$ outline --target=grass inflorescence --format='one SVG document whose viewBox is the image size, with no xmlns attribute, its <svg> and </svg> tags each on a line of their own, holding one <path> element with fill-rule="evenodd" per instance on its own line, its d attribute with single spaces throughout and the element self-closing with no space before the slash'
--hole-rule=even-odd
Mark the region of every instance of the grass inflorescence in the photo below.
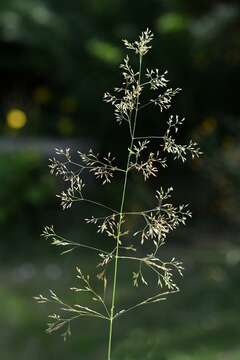
<svg viewBox="0 0 240 360">
<path fill-rule="evenodd" d="M 79 162 L 74 161 L 70 149 L 56 149 L 56 157 L 50 160 L 50 170 L 51 174 L 62 177 L 68 186 L 59 196 L 63 210 L 70 209 L 74 203 L 85 202 L 102 209 L 106 215 L 99 217 L 93 216 L 84 220 L 86 223 L 95 225 L 98 232 L 112 239 L 112 246 L 108 251 L 64 238 L 56 232 L 53 226 L 46 226 L 43 232 L 43 237 L 62 249 L 61 253 L 65 254 L 77 249 L 84 248 L 97 253 L 99 261 L 96 266 L 97 274 L 93 276 L 101 282 L 101 291 L 97 290 L 89 274 L 85 274 L 80 266 L 76 267 L 77 285 L 69 289 L 76 295 L 84 293 L 89 295 L 89 305 L 80 302 L 73 304 L 67 303 L 51 289 L 49 295 L 40 295 L 34 298 L 40 303 L 54 303 L 58 308 L 58 312 L 50 315 L 47 330 L 50 334 L 61 329 L 64 339 L 71 335 L 71 322 L 84 316 L 106 321 L 109 325 L 107 359 L 111 360 L 114 322 L 121 316 L 133 310 L 146 305 L 164 301 L 171 294 L 180 291 L 175 279 L 175 273 L 183 275 L 183 266 L 182 262 L 173 257 L 167 261 L 159 259 L 159 248 L 165 244 L 168 234 L 186 221 L 191 215 L 188 205 L 182 204 L 178 206 L 173 205 L 171 201 L 173 187 L 156 189 L 152 208 L 143 210 L 129 211 L 125 208 L 128 181 L 132 172 L 137 172 L 146 181 L 152 177 L 157 177 L 160 169 L 168 167 L 168 155 L 172 156 L 176 160 L 185 161 L 189 154 L 191 158 L 198 157 L 201 153 L 196 143 L 192 141 L 184 145 L 178 144 L 175 138 L 179 128 L 186 120 L 178 115 L 170 115 L 166 121 L 161 134 L 150 136 L 140 136 L 137 132 L 137 124 L 138 116 L 143 108 L 154 106 L 158 108 L 160 112 L 170 109 L 173 99 L 182 89 L 168 87 L 167 71 L 161 72 L 157 69 L 144 69 L 143 59 L 150 51 L 153 38 L 152 32 L 148 29 L 140 35 L 139 39 L 134 42 L 123 40 L 125 47 L 137 56 L 139 67 L 135 70 L 132 66 L 128 55 L 120 66 L 123 79 L 121 86 L 114 89 L 114 94 L 107 92 L 104 96 L 104 101 L 113 105 L 116 122 L 120 125 L 125 124 L 129 132 L 128 155 L 124 169 L 117 165 L 117 159 L 109 152 L 106 156 L 102 156 L 91 149 L 86 153 L 78 151 Z M 153 284 L 157 291 L 135 303 L 123 308 L 115 302 L 118 288 L 118 270 L 124 261 L 132 262 L 137 266 L 132 275 L 132 284 L 136 288 Z M 116 173 L 123 176 L 122 192 L 119 209 L 113 209 L 111 205 L 97 202 L 89 197 L 83 178 L 83 172 L 89 172 L 104 184 L 111 183 Z M 133 216 L 138 217 L 141 225 L 133 233 L 127 228 L 128 218 Z M 148 89 L 155 95 L 142 104 L 142 94 Z M 152 251 L 144 254 L 144 245 L 147 241 Z M 151 151 L 151 142 L 158 143 L 158 150 Z M 132 239 L 131 245 L 126 239 Z"/>
</svg>

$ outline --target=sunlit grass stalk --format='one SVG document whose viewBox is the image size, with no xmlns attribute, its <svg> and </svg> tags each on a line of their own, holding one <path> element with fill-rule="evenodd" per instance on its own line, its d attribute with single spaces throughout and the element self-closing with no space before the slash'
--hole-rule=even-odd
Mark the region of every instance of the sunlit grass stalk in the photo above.
<svg viewBox="0 0 240 360">
<path fill-rule="evenodd" d="M 108 360 L 111 360 L 112 341 L 113 327 L 113 323 L 115 314 L 114 313 L 116 297 L 117 277 L 118 273 L 119 251 L 119 244 L 121 231 L 122 219 L 124 207 L 128 179 L 129 167 L 132 154 L 134 140 L 137 121 L 139 102 L 139 94 L 137 97 L 137 102 L 134 119 L 133 128 L 130 132 L 131 136 L 131 143 L 128 152 L 128 157 L 127 162 L 124 179 L 123 189 L 122 194 L 121 205 L 119 215 L 119 219 L 117 236 L 116 253 L 115 261 L 114 266 L 114 270 L 113 289 L 112 296 L 111 313 L 109 330 L 108 353 Z M 139 86 L 141 81 L 142 61 L 142 57 L 143 56 L 139 55 L 139 69 L 138 84 Z M 131 117 L 128 122 L 131 124 Z"/>
</svg>

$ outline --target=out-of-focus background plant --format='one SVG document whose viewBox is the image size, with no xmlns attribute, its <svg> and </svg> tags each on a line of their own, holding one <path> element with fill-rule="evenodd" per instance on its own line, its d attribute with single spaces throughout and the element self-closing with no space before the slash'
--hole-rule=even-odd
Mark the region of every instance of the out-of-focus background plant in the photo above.
<svg viewBox="0 0 240 360">
<path fill-rule="evenodd" d="M 68 344 L 63 344 L 59 337 L 44 335 L 44 313 L 30 298 L 52 284 L 61 291 L 62 286 L 68 286 L 74 265 L 80 261 L 91 262 L 84 254 L 79 258 L 60 258 L 39 236 L 44 225 L 54 223 L 65 233 L 73 237 L 83 237 L 91 243 L 92 235 L 87 228 L 80 226 L 79 215 L 89 213 L 88 207 L 62 214 L 55 196 L 57 184 L 48 172 L 47 162 L 54 148 L 66 145 L 85 150 L 89 142 L 99 151 L 109 150 L 118 154 L 124 149 L 126 135 L 122 128 L 117 129 L 110 110 L 102 101 L 103 92 L 117 84 L 117 67 L 124 55 L 118 41 L 123 38 L 133 39 L 148 26 L 157 35 L 152 56 L 152 67 L 161 65 L 161 70 L 168 70 L 174 86 L 183 87 L 184 91 L 176 100 L 174 110 L 186 118 L 185 131 L 200 144 L 206 156 L 180 168 L 174 163 L 162 175 L 162 185 L 173 184 L 179 200 L 190 202 L 194 217 L 190 225 L 173 236 L 168 247 L 175 247 L 187 265 L 186 275 L 182 293 L 157 309 L 159 314 L 150 310 L 143 316 L 139 313 L 127 320 L 122 319 L 119 328 L 120 346 L 115 350 L 115 359 L 127 360 L 240 359 L 238 322 L 240 317 L 238 306 L 240 270 L 239 226 L 240 140 L 239 80 L 240 76 L 240 7 L 239 1 L 141 0 L 82 0 L 78 2 L 71 0 L 1 0 L 0 5 L 0 78 L 0 211 L 1 245 L 0 294 L 1 312 L 0 349 L 4 360 L 27 359 L 75 359 L 80 347 L 85 359 L 99 359 L 104 353 L 102 338 L 106 336 L 97 327 L 93 332 L 90 324 L 84 323 L 75 331 L 84 332 L 80 341 L 76 335 Z M 136 194 L 132 201 L 136 208 L 147 203 L 151 185 L 144 186 L 133 179 L 132 184 Z M 119 183 L 103 190 L 93 182 L 91 191 L 117 203 L 119 196 Z M 161 120 L 154 111 L 143 124 L 139 124 L 139 130 L 145 133 L 161 127 Z M 121 296 L 127 300 L 130 296 L 124 287 L 124 274 L 122 275 Z"/>
</svg>

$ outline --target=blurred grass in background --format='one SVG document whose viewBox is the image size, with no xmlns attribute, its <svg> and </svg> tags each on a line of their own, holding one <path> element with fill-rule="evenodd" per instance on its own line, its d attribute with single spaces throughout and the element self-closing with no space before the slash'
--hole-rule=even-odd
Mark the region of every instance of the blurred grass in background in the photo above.
<svg viewBox="0 0 240 360">
<path fill-rule="evenodd" d="M 235 285 L 240 281 L 240 253 L 238 248 L 223 246 L 220 250 L 216 247 L 208 248 L 197 247 L 186 250 L 181 247 L 169 249 L 170 257 L 174 252 L 183 257 L 187 266 L 186 275 L 182 284 L 182 291 L 177 295 L 170 296 L 167 301 L 151 307 L 137 310 L 128 316 L 121 319 L 116 327 L 115 336 L 116 346 L 113 359 L 132 360 L 138 359 L 163 360 L 204 359 L 208 360 L 225 359 L 234 360 L 240 357 L 239 334 L 239 287 Z M 6 360 L 11 360 L 20 356 L 27 360 L 32 358 L 49 360 L 56 357 L 60 359 L 75 359 L 81 352 L 81 357 L 87 360 L 104 359 L 106 348 L 106 333 L 104 323 L 84 319 L 77 322 L 73 328 L 73 335 L 68 342 L 64 343 L 59 334 L 50 336 L 44 333 L 44 321 L 47 317 L 47 306 L 37 308 L 31 297 L 34 292 L 51 287 L 61 293 L 72 284 L 73 264 L 79 263 L 79 258 L 67 259 L 54 259 L 15 264 L 11 263 L 1 268 L 1 287 L 0 298 L 2 310 L 0 315 L 1 325 L 1 355 Z M 134 302 L 136 294 L 139 290 L 127 289 L 126 284 L 129 280 L 129 270 L 126 266 L 120 278 L 118 300 L 122 302 Z M 94 266 L 91 258 L 83 254 L 81 262 Z"/>
<path fill-rule="evenodd" d="M 127 140 L 125 130 L 114 123 L 111 111 L 102 101 L 104 91 L 113 88 L 119 81 L 117 68 L 124 55 L 120 42 L 122 38 L 133 39 L 148 26 L 156 35 L 154 49 L 148 67 L 159 67 L 160 71 L 169 70 L 171 86 L 182 87 L 184 91 L 176 100 L 173 111 L 187 118 L 185 130 L 179 134 L 179 143 L 189 136 L 200 143 L 205 156 L 180 168 L 174 162 L 161 176 L 161 185 L 174 186 L 178 202 L 190 202 L 194 216 L 191 224 L 174 235 L 167 251 L 184 258 L 187 270 L 180 294 L 159 305 L 144 312 L 140 310 L 127 318 L 122 318 L 116 331 L 115 360 L 189 360 L 240 359 L 238 322 L 240 314 L 238 310 L 240 265 L 239 246 L 240 127 L 239 92 L 240 64 L 240 6 L 238 1 L 203 0 L 196 2 L 188 0 L 82 0 L 78 2 L 71 0 L 1 0 L 0 5 L 0 75 L 0 226 L 1 232 L 0 255 L 0 296 L 1 312 L 0 349 L 3 360 L 27 359 L 75 359 L 81 349 L 83 359 L 103 359 L 105 352 L 105 334 L 102 325 L 84 321 L 77 324 L 71 341 L 65 345 L 58 337 L 44 335 L 45 309 L 37 307 L 31 297 L 52 286 L 62 291 L 70 285 L 74 265 L 84 260 L 91 268 L 92 260 L 87 254 L 80 258 L 59 258 L 55 251 L 39 238 L 44 225 L 55 224 L 71 238 L 81 237 L 90 243 L 95 241 L 94 232 L 80 225 L 80 218 L 92 212 L 88 207 L 62 213 L 54 196 L 62 186 L 48 174 L 47 161 L 54 147 L 69 144 L 74 148 L 90 146 L 104 153 L 111 151 L 123 160 Z M 129 188 L 129 205 L 134 209 L 151 203 L 153 187 L 160 184 L 154 181 L 146 185 L 133 178 Z M 101 196 L 119 206 L 119 180 L 109 188 L 98 187 L 91 180 L 90 189 L 92 196 Z M 161 117 L 154 111 L 139 123 L 138 133 L 159 133 L 161 129 Z M 134 291 L 126 287 L 126 279 L 122 276 L 119 296 L 133 301 Z"/>
</svg>

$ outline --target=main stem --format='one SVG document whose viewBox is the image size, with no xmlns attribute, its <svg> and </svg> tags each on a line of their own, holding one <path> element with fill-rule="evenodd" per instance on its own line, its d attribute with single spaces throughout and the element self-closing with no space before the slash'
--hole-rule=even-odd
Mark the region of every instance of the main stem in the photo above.
<svg viewBox="0 0 240 360">
<path fill-rule="evenodd" d="M 121 231 L 121 229 L 123 214 L 125 199 L 127 184 L 129 167 L 132 153 L 132 149 L 134 141 L 135 132 L 137 119 L 139 104 L 139 94 L 136 101 L 136 106 L 133 126 L 131 136 L 131 144 L 130 144 L 125 174 L 122 193 L 121 204 L 119 214 L 119 220 L 117 232 L 117 239 L 115 259 L 114 268 L 114 275 L 113 286 L 112 299 L 110 319 L 109 333 L 108 350 L 108 360 L 111 360 L 112 342 L 113 326 L 114 314 L 116 294 L 117 278 L 118 270 L 119 250 L 119 246 Z M 142 61 L 142 57 L 140 54 L 139 61 L 139 68 L 138 85 L 140 85 L 141 75 Z"/>
</svg>

